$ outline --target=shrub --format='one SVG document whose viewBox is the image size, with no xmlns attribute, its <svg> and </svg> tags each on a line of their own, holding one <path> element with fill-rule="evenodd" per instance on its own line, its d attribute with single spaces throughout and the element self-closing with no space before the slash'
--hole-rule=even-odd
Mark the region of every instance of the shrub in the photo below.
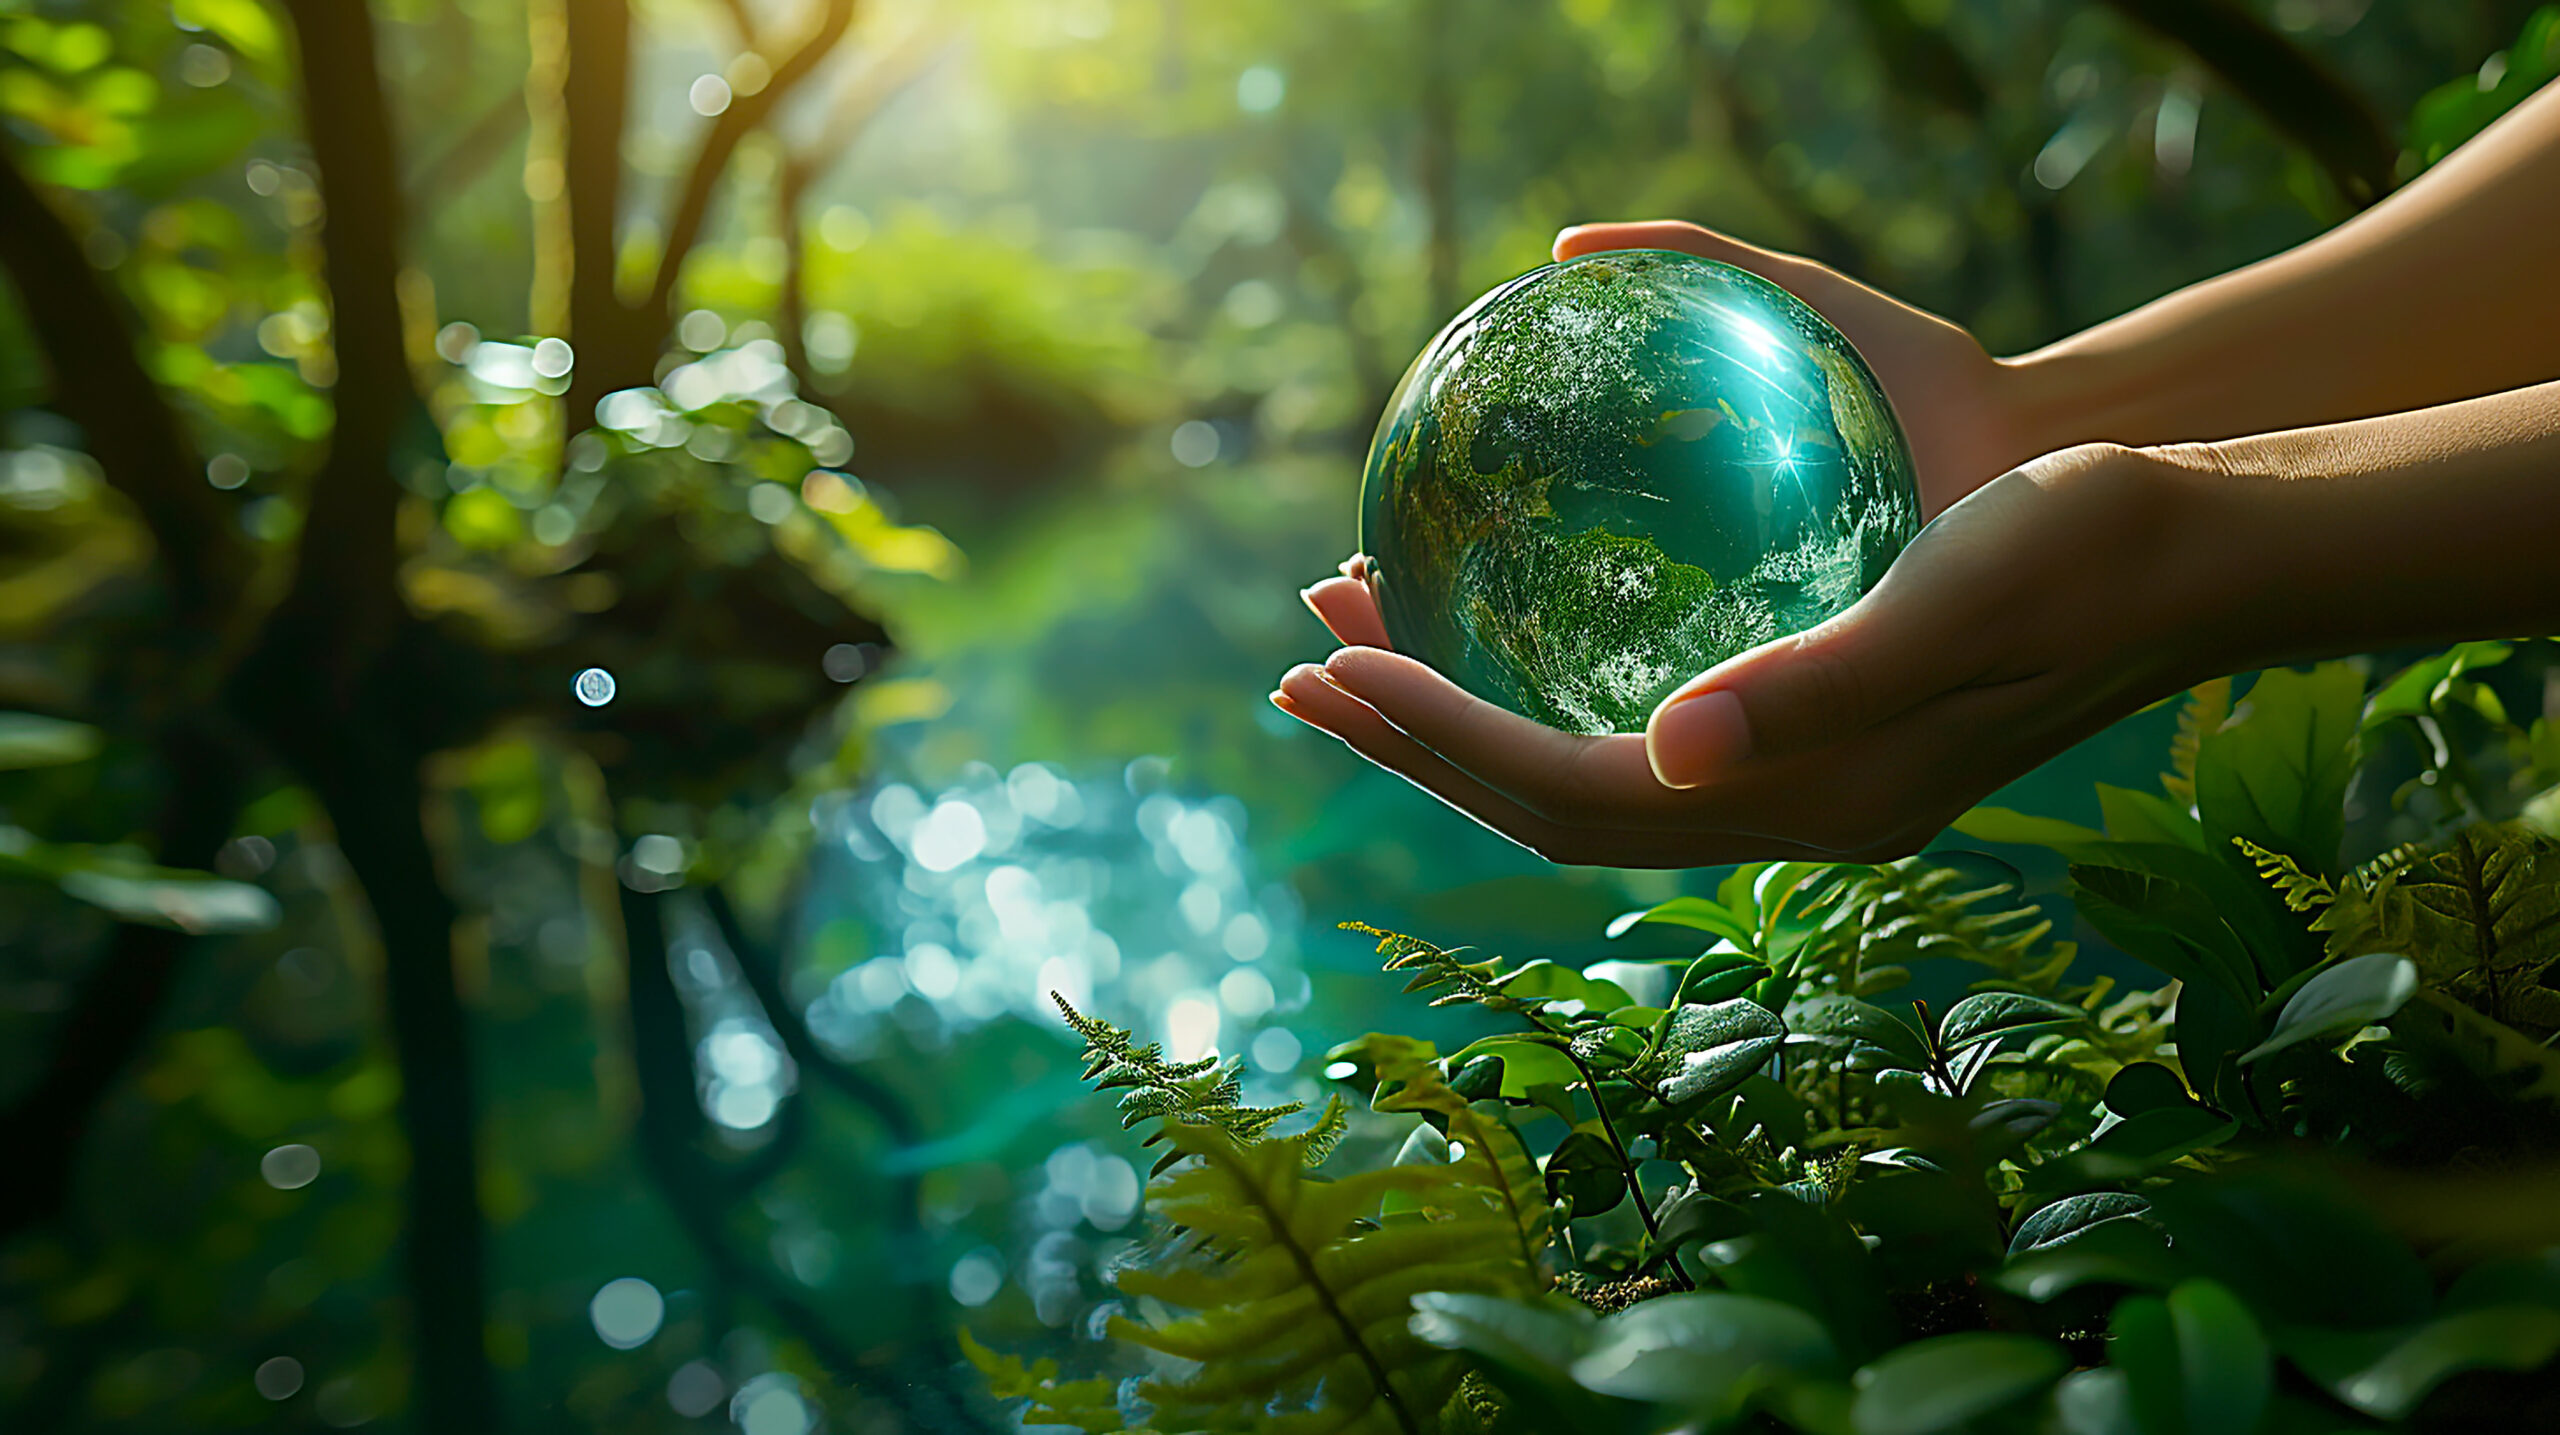
<svg viewBox="0 0 2560 1435">
<path fill-rule="evenodd" d="M 1475 1433 L 1790 1430 L 1849 1435 L 1969 1430 L 2202 1435 L 2208 1432 L 2560 1428 L 2560 1167 L 2560 1053 L 2560 846 L 2549 833 L 2560 748 L 2548 720 L 2516 723 L 2481 676 L 2516 649 L 2475 643 L 2426 660 L 2371 690 L 2353 664 L 2264 673 L 2237 702 L 2227 681 L 2191 693 L 2159 791 L 2100 790 L 2104 829 L 1982 807 L 1958 831 L 2060 855 L 2077 919 L 2160 979 L 2126 984 L 2058 934 L 2013 867 L 1979 853 L 1934 853 L 1886 866 L 1763 863 L 1620 922 L 1694 929 L 1713 944 L 1677 962 L 1513 963 L 1355 924 L 1412 993 L 1479 1009 L 1501 1029 L 1456 1051 L 1381 1033 L 1336 1048 L 1328 1070 L 1368 1099 L 1354 1132 L 1403 1137 L 1391 1160 L 1330 1172 L 1378 1140 L 1342 1142 L 1337 1108 L 1294 1136 L 1286 1112 L 1247 1107 L 1215 1061 L 1173 1066 L 1117 1029 L 1071 1014 L 1098 1079 L 1169 1153 L 1150 1203 L 1160 1234 L 1119 1276 L 1131 1306 L 1110 1332 L 1153 1368 L 1126 1391 L 969 1347 L 1001 1395 L 1031 1400 L 1025 1419 L 1099 1430 Z M 2345 855 L 2350 794 L 2386 835 L 2417 834 L 2360 865 Z"/>
</svg>

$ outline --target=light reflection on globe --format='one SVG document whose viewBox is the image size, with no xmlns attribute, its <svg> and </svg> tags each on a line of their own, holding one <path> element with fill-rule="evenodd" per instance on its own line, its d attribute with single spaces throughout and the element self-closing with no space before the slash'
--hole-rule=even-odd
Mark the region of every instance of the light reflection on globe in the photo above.
<svg viewBox="0 0 2560 1435">
<path fill-rule="evenodd" d="M 1777 286 L 1732 266 L 1666 251 L 1616 251 L 1541 268 L 1501 286 L 1464 311 L 1418 358 L 1391 399 L 1367 459 L 1360 540 L 1391 641 L 1479 695 L 1563 730 L 1592 734 L 1641 730 L 1654 705 L 1681 682 L 1728 657 L 1841 612 L 1875 583 L 1920 525 L 1908 446 L 1875 379 L 1845 337 Z"/>
</svg>

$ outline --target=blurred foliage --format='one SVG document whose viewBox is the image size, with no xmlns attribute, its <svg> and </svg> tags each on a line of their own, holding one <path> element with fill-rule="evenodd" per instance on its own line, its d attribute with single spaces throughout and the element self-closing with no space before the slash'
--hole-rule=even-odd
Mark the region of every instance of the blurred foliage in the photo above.
<svg viewBox="0 0 2560 1435">
<path fill-rule="evenodd" d="M 540 0 L 0 0 L 0 844 L 0 1406 L 11 1429 L 400 1428 L 992 1429 L 951 1329 L 964 1308 L 993 1344 L 1081 1345 L 1116 1298 L 1103 1276 L 1141 1247 L 1137 1171 L 1074 1096 L 1075 1042 L 1045 1014 L 1049 990 L 1192 1063 L 1218 1050 L 1254 1107 L 1316 1098 L 1317 1054 L 1384 1008 L 1360 943 L 1302 933 L 1304 910 L 1585 957 L 1610 913 L 1718 891 L 1722 876 L 1551 872 L 1270 712 L 1257 695 L 1321 635 L 1286 597 L 1349 545 L 1357 454 L 1404 359 L 1464 297 L 1537 261 L 1566 221 L 1685 214 L 1855 270 L 2018 349 L 2297 240 L 2370 198 L 2378 144 L 2412 174 L 2549 73 L 2551 22 L 2522 1 L 2079 0 L 1245 0 Z M 2474 740 L 2544 699 L 2479 652 L 2380 700 L 2348 837 L 2371 851 L 2526 812 L 2515 777 L 2548 769 L 2547 734 Z M 2159 712 L 2103 735 L 2001 800 L 2091 823 L 2090 771 L 2142 786 L 2175 717 Z M 1879 932 L 1946 895 L 1919 872 L 1842 883 L 1836 910 Z M 2406 877 L 2332 908 L 2419 923 L 2426 894 Z M 2066 1085 L 2155 1033 L 2159 1012 L 2133 1006 Z M 2028 897 L 2061 916 L 2064 859 L 2018 852 Z M 1937 980 L 1878 937 L 1856 982 Z M 2090 931 L 2076 984 L 2136 970 Z M 1373 1124 L 1337 1160 L 1384 1159 Z M 1474 1035 L 1444 1007 L 1424 1037 Z"/>
</svg>

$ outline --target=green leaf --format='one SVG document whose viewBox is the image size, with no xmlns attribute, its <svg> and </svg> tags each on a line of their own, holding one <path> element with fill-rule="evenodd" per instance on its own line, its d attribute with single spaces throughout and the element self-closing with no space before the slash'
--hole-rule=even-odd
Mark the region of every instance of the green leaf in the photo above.
<svg viewBox="0 0 2560 1435">
<path fill-rule="evenodd" d="M 2443 1381 L 2465 1370 L 2492 1369 L 2523 1372 L 2540 1369 L 2560 1354 L 2560 1312 L 2537 1304 L 2482 1307 L 2440 1317 L 2386 1339 L 2345 1335 L 2299 1338 L 2289 1342 L 2288 1354 L 2343 1402 L 2375 1418 L 2395 1421 L 2410 1415 Z"/>
<path fill-rule="evenodd" d="M 2421 97 L 2410 118 L 2408 141 L 2412 158 L 2419 168 L 2436 163 L 2560 73 L 2560 7 L 2543 6 L 2528 18 L 2516 43 L 2495 57 L 2503 63 L 2495 84 L 2484 84 L 2490 73 L 2488 68 L 2452 79 Z"/>
<path fill-rule="evenodd" d="M 2130 1117 L 2152 1109 L 2197 1104 L 2178 1074 L 2160 1062 L 2134 1062 L 2119 1070 L 2106 1087 L 2102 1100 L 2106 1108 L 2120 1117 Z"/>
<path fill-rule="evenodd" d="M 1730 1202 L 1715 1197 L 1696 1187 L 1689 1187 L 1663 1203 L 1656 1213 L 1659 1233 L 1652 1249 L 1656 1257 L 1691 1242 L 1712 1242 L 1747 1233 L 1752 1224 L 1748 1216 Z"/>
<path fill-rule="evenodd" d="M 1770 975 L 1770 969 L 1756 960 L 1738 953 L 1711 951 L 1694 960 L 1685 971 L 1667 1006 L 1673 1009 L 1685 1004 L 1712 1004 L 1737 997 Z"/>
<path fill-rule="evenodd" d="M 1712 1418 L 1732 1414 L 1745 1404 L 1756 1385 L 1779 1373 L 1816 1377 L 1836 1374 L 1839 1359 L 1831 1338 L 1817 1319 L 1798 1307 L 1755 1296 L 1717 1292 L 1693 1292 L 1649 1299 L 1602 1320 L 1586 1352 L 1573 1362 L 1572 1375 L 1582 1386 L 1599 1394 L 1682 1406 Z"/>
<path fill-rule="evenodd" d="M 2153 1216 L 2170 1235 L 2190 1272 L 2206 1272 L 2235 1292 L 2270 1329 L 2292 1326 L 2375 1327 L 2416 1321 L 2431 1308 L 2434 1290 L 2426 1269 L 2404 1241 L 2351 1198 L 2336 1181 L 2269 1163 L 2250 1162 L 2203 1177 L 2177 1179 L 2152 1192 Z"/>
<path fill-rule="evenodd" d="M 1616 1208 L 1628 1195 L 1625 1172 L 1614 1149 L 1602 1137 L 1590 1132 L 1574 1131 L 1563 1138 L 1544 1162 L 1544 1183 L 1550 1198 L 1571 1201 L 1574 1219 L 1599 1215 Z"/>
<path fill-rule="evenodd" d="M 2241 861 L 2236 847 L 2215 855 L 2187 845 L 2109 841 L 2076 859 L 2095 866 L 2120 868 L 2175 883 L 2203 899 L 2269 983 L 2321 959 L 2323 942 L 2297 916 L 2286 911 L 2282 898 Z"/>
<path fill-rule="evenodd" d="M 1169 1429 L 1255 1429 L 1274 1405 L 1306 1406 L 1321 1393 L 1333 1430 L 1414 1429 L 1447 1401 L 1465 1370 L 1460 1356 L 1419 1339 L 1409 1327 L 1415 1296 L 1435 1291 L 1514 1296 L 1528 1294 L 1537 1277 L 1521 1262 L 1518 1225 L 1497 1199 L 1465 1180 L 1463 1166 L 1388 1166 L 1327 1182 L 1308 1175 L 1298 1137 L 1243 1144 L 1216 1126 L 1174 1120 L 1163 1131 L 1176 1152 L 1197 1159 L 1150 1189 L 1151 1213 L 1198 1237 L 1117 1272 L 1116 1283 L 1150 1319 L 1114 1318 L 1112 1336 L 1175 1358 L 1167 1371 L 1140 1387 Z M 1372 1224 L 1364 1220 L 1392 1192 L 1412 1199 L 1443 1217 Z"/>
<path fill-rule="evenodd" d="M 1503 1061 L 1500 1095 L 1505 1100 L 1527 1100 L 1532 1087 L 1548 1084 L 1568 1086 L 1581 1079 L 1571 1060 L 1554 1043 L 1523 1034 L 1498 1034 L 1469 1044 L 1450 1057 L 1452 1068 L 1460 1068 L 1485 1055 L 1497 1056 Z"/>
<path fill-rule="evenodd" d="M 1581 970 L 1588 981 L 1607 983 L 1624 992 L 1632 1005 L 1660 1010 L 1671 1006 L 1681 972 L 1665 961 L 1605 960 L 1590 963 Z"/>
<path fill-rule="evenodd" d="M 2305 671 L 2270 669 L 2260 675 L 2227 722 L 2201 736 L 2197 754 L 2196 797 L 2209 851 L 2224 853 L 2238 836 L 2295 858 L 2307 872 L 2333 873 L 2343 838 L 2345 792 L 2354 768 L 2364 693 L 2363 677 L 2352 663 L 2333 662 Z"/>
<path fill-rule="evenodd" d="M 1661 1043 L 1636 1073 L 1660 1088 L 1667 1101 L 1684 1104 L 1728 1093 L 1761 1068 L 1785 1039 L 1786 1026 L 1776 1014 L 1749 999 L 1737 999 L 1710 1005 L 1685 1005 L 1674 1013 Z"/>
<path fill-rule="evenodd" d="M 1848 997 L 1827 994 L 1801 1002 L 1787 1014 L 1787 1026 L 1798 1035 L 1851 1041 L 1889 1055 L 1906 1068 L 1923 1068 L 1929 1063 L 1927 1042 L 1911 1023 L 1878 1006 Z"/>
<path fill-rule="evenodd" d="M 2167 975 L 2184 981 L 2214 986 L 2245 1007 L 2254 1005 L 2259 984 L 2255 964 L 2216 906 L 2203 894 L 2180 882 L 2124 868 L 2075 863 L 2069 868 L 2075 903 L 2082 917 L 2117 946 Z"/>
<path fill-rule="evenodd" d="M 2013 1257 L 2061 1246 L 2106 1223 L 2136 1217 L 2149 1210 L 2150 1202 L 2141 1196 L 2117 1192 L 2097 1192 L 2066 1197 L 2042 1207 L 2019 1224 L 2010 1241 L 2007 1252 Z"/>
<path fill-rule="evenodd" d="M 0 824 L 0 875 L 52 885 L 65 895 L 101 909 L 124 921 L 173 928 L 196 935 L 265 930 L 280 920 L 281 910 L 274 898 L 261 887 L 190 870 L 158 867 L 142 861 L 128 849 L 42 842 L 20 828 Z"/>
<path fill-rule="evenodd" d="M 998 1353 L 979 1343 L 965 1326 L 956 1331 L 961 1352 L 988 1382 L 989 1393 L 1000 1400 L 1025 1400 L 1029 1403 L 1022 1413 L 1026 1426 L 1066 1426 L 1095 1435 L 1113 1435 L 1127 1429 L 1117 1407 L 1117 1381 L 1106 1377 L 1070 1381 L 1060 1379 L 1057 1361 L 1046 1357 L 1027 1365 L 1018 1355 Z"/>
<path fill-rule="evenodd" d="M 1380 1052 L 1378 1069 L 1380 1085 L 1372 1106 L 1380 1112 L 1421 1114 L 1426 1118 L 1421 1130 L 1443 1138 L 1439 1153 L 1465 1188 L 1467 1197 L 1486 1202 L 1506 1218 L 1517 1235 L 1517 1264 L 1534 1271 L 1552 1232 L 1551 1198 L 1541 1198 L 1542 1177 L 1524 1143 L 1497 1106 L 1472 1104 L 1442 1079 L 1440 1062 L 1430 1056 L 1427 1043 L 1414 1050 Z M 1420 1200 L 1420 1207 L 1442 1216 L 1454 1209 L 1448 1192 Z M 1328 1116 L 1340 1108 L 1329 1104 Z"/>
<path fill-rule="evenodd" d="M 2012 1257 L 1995 1278 L 2000 1287 L 2033 1301 L 2047 1302 L 2084 1286 L 2099 1284 L 2163 1290 L 2181 1274 L 2164 1234 L 2149 1222 L 2130 1218 L 2097 1222 L 2074 1239 Z"/>
<path fill-rule="evenodd" d="M 59 877 L 61 892 L 131 922 L 171 927 L 194 934 L 207 934 L 266 930 L 280 921 L 280 906 L 266 890 L 249 884 L 162 870 L 141 875 L 105 870 L 73 870 Z"/>
<path fill-rule="evenodd" d="M 103 745 L 103 736 L 97 728 L 84 724 L 27 712 L 0 711 L 0 770 L 14 770 L 77 763 L 94 756 Z"/>
<path fill-rule="evenodd" d="M 1085 1041 L 1083 1078 L 1100 1090 L 1123 1090 L 1117 1107 L 1124 1130 L 1152 1120 L 1163 1124 L 1144 1141 L 1151 1146 L 1164 1142 L 1178 1125 L 1193 1123 L 1215 1126 L 1240 1143 L 1252 1144 L 1265 1140 L 1276 1123 L 1304 1109 L 1304 1103 L 1293 1101 L 1270 1107 L 1252 1107 L 1241 1104 L 1241 1060 L 1211 1057 L 1185 1062 L 1167 1061 L 1159 1043 L 1136 1044 L 1133 1032 L 1081 1013 L 1054 991 L 1052 997 L 1069 1028 Z M 1310 1160 L 1321 1161 L 1342 1130 L 1339 1112 L 1330 1107 L 1304 1145 Z M 1371 1036 L 1361 1046 L 1389 1048 L 1429 1045 L 1395 1037 Z M 1177 1143 L 1158 1163 L 1158 1172 L 1177 1159 L 1184 1148 Z"/>
<path fill-rule="evenodd" d="M 1731 941 L 1746 950 L 1756 946 L 1756 930 L 1752 924 L 1722 904 L 1695 895 L 1675 898 L 1650 908 L 1627 912 L 1612 920 L 1606 928 L 1606 936 L 1615 939 L 1640 924 L 1649 923 L 1679 926 L 1707 932 Z"/>
<path fill-rule="evenodd" d="M 2382 683 L 2367 702 L 2361 721 L 2366 733 L 2397 719 L 2427 714 L 2449 695 L 2453 682 L 2467 674 L 2501 664 L 2513 653 L 2513 645 L 2501 641 L 2466 642 L 2409 666 Z"/>
<path fill-rule="evenodd" d="M 2059 1435 L 2146 1435 L 2135 1421 L 2124 1372 L 2108 1365 L 2077 1371 L 2063 1378 L 2054 1388 L 2053 1402 Z"/>
<path fill-rule="evenodd" d="M 2326 877 L 2306 872 L 2289 856 L 2264 848 L 2244 837 L 2234 837 L 2233 843 L 2254 865 L 2265 880 L 2281 894 L 2288 910 L 2299 912 L 2314 911 L 2334 903 L 2338 895 L 2335 887 Z"/>
<path fill-rule="evenodd" d="M 2442 851 L 2414 860 L 2377 880 L 2358 912 L 2346 901 L 2323 914 L 2319 927 L 2332 932 L 2332 949 L 2342 953 L 2381 950 L 2401 953 L 2415 962 L 2425 983 L 2455 996 L 2495 1018 L 2549 1031 L 2560 1027 L 2560 1010 L 2537 993 L 2545 975 L 2560 963 L 2560 845 L 2517 824 L 2478 824 L 2458 832 Z"/>
<path fill-rule="evenodd" d="M 188 29 L 212 31 L 247 59 L 262 63 L 276 60 L 281 48 L 279 31 L 273 19 L 260 0 L 173 0 L 172 13 L 177 22 Z"/>
<path fill-rule="evenodd" d="M 2094 785 L 2107 835 L 2114 842 L 2171 844 L 2199 852 L 2204 850 L 2203 828 L 2194 814 L 2160 795 L 2100 783 Z"/>
<path fill-rule="evenodd" d="M 1509 997 L 1533 1001 L 1578 1001 L 1593 1013 L 1602 1014 L 1633 1004 L 1633 997 L 1615 983 L 1591 978 L 1583 972 L 1540 957 L 1496 979 L 1493 985 Z"/>
<path fill-rule="evenodd" d="M 2103 840 L 2106 834 L 2075 823 L 1994 806 L 1977 806 L 1953 820 L 1952 829 L 1977 840 L 2064 850 Z"/>
<path fill-rule="evenodd" d="M 2050 1030 L 2086 1023 L 2089 1013 L 2078 1007 L 2016 992 L 1983 992 L 1963 999 L 1945 1013 L 1939 1031 L 1940 1044 L 1950 1052 L 2017 1034 Z"/>
<path fill-rule="evenodd" d="M 2219 1144 L 2238 1132 L 2238 1124 L 2202 1106 L 2159 1107 L 2122 1121 L 2089 1141 L 2080 1154 L 2124 1164 L 2135 1172 L 2171 1162 L 2198 1150 Z"/>
<path fill-rule="evenodd" d="M 2048 1388 L 2069 1368 L 2069 1358 L 2054 1343 L 2021 1335 L 1977 1332 L 1934 1337 L 1898 1348 L 1857 1372 L 1851 1418 L 1856 1435 L 1923 1435 L 1952 1430 Z"/>
<path fill-rule="evenodd" d="M 2179 1283 L 2164 1300 L 2140 1295 L 2121 1302 L 2113 1316 L 2111 1344 L 2114 1362 L 2126 1372 L 2130 1400 L 2146 1435 L 2252 1435 L 2265 1412 L 2273 1391 L 2273 1356 L 2262 1330 L 2233 1293 L 2219 1283 L 2199 1278 Z"/>
<path fill-rule="evenodd" d="M 1554 1298 L 1532 1301 L 1487 1295 L 1439 1291 L 1415 1295 L 1409 1327 L 1416 1337 L 1442 1349 L 1462 1350 L 1512 1369 L 1565 1378 L 1572 1362 L 1587 1348 L 1599 1323 L 1587 1306 Z"/>
<path fill-rule="evenodd" d="M 2280 1012 L 2269 1036 L 2238 1058 L 2245 1065 L 2309 1040 L 2342 1035 L 2383 1020 L 2397 1012 L 2417 990 L 2418 979 L 2415 965 L 2402 956 L 2377 953 L 2342 961 L 2317 973 L 2296 992 Z"/>
</svg>

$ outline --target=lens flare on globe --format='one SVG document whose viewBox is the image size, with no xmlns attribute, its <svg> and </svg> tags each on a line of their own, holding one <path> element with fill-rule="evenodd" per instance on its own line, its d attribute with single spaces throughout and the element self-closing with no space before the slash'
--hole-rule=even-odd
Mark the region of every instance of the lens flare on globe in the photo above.
<svg viewBox="0 0 2560 1435">
<path fill-rule="evenodd" d="M 1367 458 L 1360 534 L 1389 639 L 1478 695 L 1557 728 L 1588 734 L 1640 731 L 1654 706 L 1681 682 L 1729 657 L 1837 614 L 1870 589 L 1920 526 L 1910 449 L 1873 374 L 1839 331 L 1786 291 L 1733 266 L 1669 251 L 1616 251 L 1542 267 L 1494 289 L 1453 320 L 1414 363 L 1391 398 Z"/>
</svg>

